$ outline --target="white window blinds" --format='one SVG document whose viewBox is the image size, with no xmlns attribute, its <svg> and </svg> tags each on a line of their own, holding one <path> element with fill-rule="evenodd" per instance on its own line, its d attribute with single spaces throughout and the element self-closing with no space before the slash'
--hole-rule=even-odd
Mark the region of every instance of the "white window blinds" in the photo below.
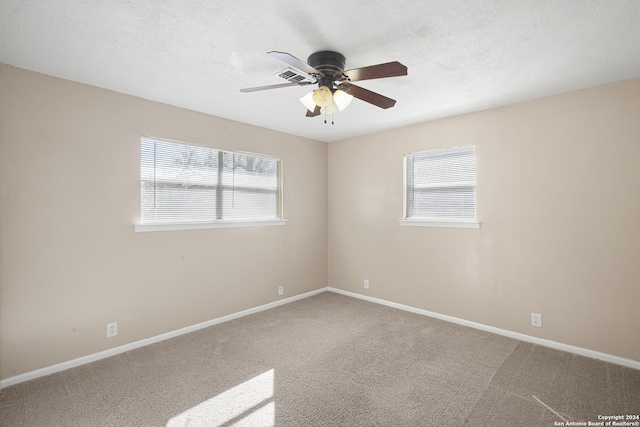
<svg viewBox="0 0 640 427">
<path fill-rule="evenodd" d="M 417 153 L 405 156 L 405 219 L 449 220 L 460 221 L 476 221 L 476 160 L 475 147 L 471 146 Z"/>
<path fill-rule="evenodd" d="M 281 159 L 254 154 L 235 152 L 142 137 L 141 142 L 141 224 L 172 224 L 247 220 L 251 221 L 280 219 L 281 215 L 280 203 L 281 193 L 280 179 Z"/>
</svg>

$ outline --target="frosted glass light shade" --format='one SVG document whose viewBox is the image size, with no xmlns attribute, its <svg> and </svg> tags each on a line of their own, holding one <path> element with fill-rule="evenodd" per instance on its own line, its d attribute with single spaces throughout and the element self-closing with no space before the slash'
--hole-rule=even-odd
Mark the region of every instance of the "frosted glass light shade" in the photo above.
<svg viewBox="0 0 640 427">
<path fill-rule="evenodd" d="M 300 99 L 301 103 L 311 112 L 314 112 L 316 105 L 313 99 L 313 95 L 314 93 L 315 92 L 311 91 L 301 98 Z"/>
<path fill-rule="evenodd" d="M 350 104 L 353 99 L 353 96 L 349 94 L 342 90 L 336 90 L 333 95 L 333 100 L 339 111 L 343 111 Z"/>
<path fill-rule="evenodd" d="M 333 103 L 331 90 L 325 86 L 321 86 L 313 92 L 313 99 L 316 105 L 322 107 L 326 107 L 331 105 Z"/>
</svg>

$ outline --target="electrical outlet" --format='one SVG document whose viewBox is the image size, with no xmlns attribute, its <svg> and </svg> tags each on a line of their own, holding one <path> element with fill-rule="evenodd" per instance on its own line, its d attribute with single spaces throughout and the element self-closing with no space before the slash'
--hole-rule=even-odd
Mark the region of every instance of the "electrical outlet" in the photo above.
<svg viewBox="0 0 640 427">
<path fill-rule="evenodd" d="M 107 336 L 108 338 L 116 336 L 118 333 L 118 326 L 117 322 L 107 323 Z"/>
<path fill-rule="evenodd" d="M 538 313 L 533 313 L 532 311 L 531 316 L 531 322 L 532 326 L 539 327 L 541 328 L 542 326 L 542 315 Z"/>
<path fill-rule="evenodd" d="M 364 287 L 365 289 L 369 289 L 369 280 L 364 280 Z"/>
<path fill-rule="evenodd" d="M 283 295 L 284 291 L 284 286 L 278 286 L 278 295 L 281 295 L 279 296 Z"/>
</svg>

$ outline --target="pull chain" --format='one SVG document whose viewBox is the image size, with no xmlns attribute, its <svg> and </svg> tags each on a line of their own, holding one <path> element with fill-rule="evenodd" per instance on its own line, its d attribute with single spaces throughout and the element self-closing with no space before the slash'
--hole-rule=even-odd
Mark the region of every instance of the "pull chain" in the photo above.
<svg viewBox="0 0 640 427">
<path fill-rule="evenodd" d="M 331 120 L 331 124 L 334 125 L 334 112 L 332 109 Z M 324 123 L 327 124 L 327 112 L 325 108 L 324 115 L 325 113 Z"/>
</svg>

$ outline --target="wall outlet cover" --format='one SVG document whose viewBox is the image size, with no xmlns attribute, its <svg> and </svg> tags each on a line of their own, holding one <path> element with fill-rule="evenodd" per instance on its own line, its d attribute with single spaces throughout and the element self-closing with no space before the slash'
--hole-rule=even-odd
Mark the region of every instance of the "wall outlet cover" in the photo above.
<svg viewBox="0 0 640 427">
<path fill-rule="evenodd" d="M 116 336 L 118 333 L 118 326 L 117 322 L 107 323 L 107 336 L 108 338 Z"/>
<path fill-rule="evenodd" d="M 531 322 L 532 326 L 538 327 L 542 327 L 542 315 L 538 313 L 533 313 L 532 311 L 531 316 Z"/>
</svg>

